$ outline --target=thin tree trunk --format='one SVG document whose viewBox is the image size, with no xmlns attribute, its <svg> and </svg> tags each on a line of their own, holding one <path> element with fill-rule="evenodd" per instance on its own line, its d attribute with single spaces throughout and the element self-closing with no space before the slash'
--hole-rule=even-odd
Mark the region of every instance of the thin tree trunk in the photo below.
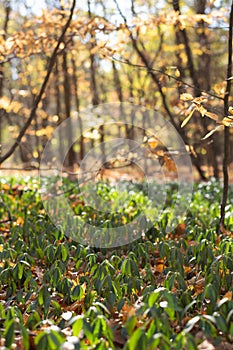
<svg viewBox="0 0 233 350">
<path fill-rule="evenodd" d="M 199 65 L 198 70 L 199 83 L 201 87 L 205 91 L 210 91 L 211 87 L 211 65 L 210 44 L 205 30 L 206 28 L 206 24 L 204 21 L 200 21 L 199 25 L 202 30 L 201 32 L 197 31 L 197 35 L 201 46 L 202 53 L 199 59 L 198 64 Z M 219 172 L 217 159 L 218 151 L 220 147 L 218 140 L 218 138 L 214 136 L 213 141 L 210 145 L 207 145 L 207 150 L 209 165 L 213 167 L 214 176 L 217 180 L 219 177 Z M 196 3 L 197 10 L 197 14 L 205 14 L 206 5 L 207 1 L 205 0 L 197 0 Z M 205 118 L 201 118 L 202 125 L 205 130 L 207 130 L 210 123 L 213 124 L 209 119 Z"/>
<path fill-rule="evenodd" d="M 50 77 L 52 71 L 55 63 L 56 61 L 57 53 L 59 49 L 60 45 L 63 40 L 67 30 L 71 22 L 73 16 L 74 10 L 76 4 L 76 0 L 73 0 L 72 6 L 71 8 L 69 17 L 65 25 L 59 38 L 56 46 L 49 60 L 48 66 L 47 73 L 44 80 L 42 84 L 39 92 L 36 98 L 35 99 L 28 119 L 24 125 L 14 143 L 8 151 L 1 157 L 0 158 L 0 164 L 1 164 L 13 154 L 15 150 L 19 145 L 25 133 L 31 124 L 31 123 L 35 116 L 36 111 L 43 95 Z"/>
<path fill-rule="evenodd" d="M 96 77 L 96 69 L 95 56 L 96 55 L 91 52 L 92 48 L 96 45 L 95 41 L 91 43 L 90 56 L 90 78 L 91 82 L 92 102 L 93 106 L 97 106 L 100 102 L 97 86 Z M 106 160 L 105 150 L 104 139 L 105 141 L 105 136 L 104 125 L 99 126 L 100 140 L 101 150 L 102 156 L 101 154 L 102 163 L 104 164 Z M 88 0 L 88 15 L 90 19 L 92 18 L 90 0 Z M 91 39 L 94 41 L 94 36 L 91 32 Z"/>
<path fill-rule="evenodd" d="M 66 137 L 68 138 L 68 145 L 71 139 L 73 139 L 72 122 L 71 117 L 70 119 L 71 107 L 71 88 L 70 77 L 68 71 L 67 57 L 67 53 L 65 49 L 63 52 L 63 60 L 62 65 L 64 80 L 64 97 L 65 111 L 67 122 L 67 133 Z M 73 145 L 72 145 L 68 151 L 67 156 L 67 163 L 68 167 L 73 167 L 75 163 L 76 157 Z"/>
<path fill-rule="evenodd" d="M 76 108 L 78 115 L 78 120 L 80 132 L 80 139 L 79 143 L 80 149 L 79 154 L 80 162 L 84 157 L 84 151 L 85 153 L 84 144 L 84 140 L 83 131 L 82 120 L 80 114 L 80 103 L 78 91 L 78 80 L 76 72 L 76 68 L 75 61 L 73 54 L 72 55 L 71 61 L 72 65 L 72 77 L 74 89 L 75 101 Z"/>
<path fill-rule="evenodd" d="M 3 27 L 3 38 L 5 41 L 8 28 L 9 21 L 11 8 L 10 5 L 10 0 L 6 1 L 5 10 L 5 19 Z M 4 66 L 1 62 L 0 64 L 0 99 L 3 95 L 4 81 Z M 4 114 L 4 110 L 2 109 L 0 109 L 0 157 L 2 153 L 2 127 L 3 121 L 2 121 Z"/>
<path fill-rule="evenodd" d="M 116 91 L 118 98 L 119 102 L 121 103 L 120 106 L 120 111 L 121 115 L 120 117 L 124 116 L 124 109 L 122 104 L 123 102 L 123 92 L 122 85 L 120 79 L 119 74 L 114 61 L 112 61 L 113 75 L 113 77 L 115 85 Z M 118 128 L 118 136 L 120 139 L 121 135 L 121 124 Z"/>
<path fill-rule="evenodd" d="M 58 58 L 57 59 L 57 60 L 55 68 L 55 86 L 56 96 L 55 94 L 56 102 L 56 114 L 58 117 L 58 125 L 62 122 L 61 113 L 61 100 L 60 83 L 60 79 Z M 63 141 L 62 128 L 58 128 L 59 136 L 59 151 L 60 163 L 62 164 L 64 161 L 65 154 L 64 152 Z"/>
<path fill-rule="evenodd" d="M 186 29 L 180 29 L 178 25 L 176 25 L 176 40 L 178 44 L 184 44 L 188 64 L 187 64 L 189 72 L 190 78 L 192 79 L 194 87 L 194 93 L 195 97 L 201 96 L 200 95 L 201 90 L 208 91 L 210 90 L 210 70 L 209 72 L 210 64 L 210 55 L 203 52 L 204 57 L 202 57 L 201 61 L 201 71 L 199 75 L 196 70 L 194 65 L 194 61 Z M 210 165 L 212 165 L 214 170 L 214 175 L 217 179 L 219 177 L 218 168 L 216 157 L 217 151 L 216 145 L 215 143 L 207 147 L 207 152 L 209 155 Z M 197 9 L 197 13 L 205 13 L 206 0 L 198 0 Z M 207 38 L 205 34 L 200 34 L 199 37 L 200 43 L 207 48 L 209 46 Z M 199 118 L 198 116 L 197 122 L 201 121 L 201 127 L 206 131 L 208 123 L 205 118 Z M 180 8 L 180 4 L 179 0 L 173 0 L 173 9 L 181 14 Z M 199 77 L 203 80 L 203 84 L 200 84 Z M 181 71 L 181 75 L 185 73 Z"/>
<path fill-rule="evenodd" d="M 222 197 L 221 206 L 220 229 L 221 231 L 224 227 L 225 223 L 225 210 L 228 196 L 229 178 L 228 170 L 229 156 L 229 145 L 230 145 L 229 141 L 230 135 L 229 128 L 225 126 L 224 133 L 224 150 L 223 169 L 224 183 Z M 231 83 L 232 73 L 232 57 L 233 51 L 232 47 L 233 33 L 233 2 L 232 0 L 229 20 L 229 24 L 228 47 L 228 56 L 227 77 L 227 81 L 225 93 L 224 98 L 224 115 L 226 118 L 228 114 L 229 104 L 229 98 L 231 91 L 231 87 L 232 81 Z"/>
<path fill-rule="evenodd" d="M 171 123 L 177 131 L 182 137 L 185 143 L 188 144 L 186 135 L 185 134 L 179 127 L 176 123 L 174 119 L 174 117 L 171 111 L 167 102 L 166 96 L 163 91 L 162 88 L 159 78 L 158 78 L 153 70 L 151 70 L 150 63 L 147 57 L 144 52 L 139 49 L 137 42 L 138 41 L 134 38 L 132 33 L 128 27 L 126 18 L 121 11 L 117 1 L 115 0 L 114 0 L 114 4 L 115 3 L 122 18 L 124 20 L 125 24 L 129 31 L 130 37 L 134 50 L 137 52 L 143 63 L 148 70 L 149 74 L 150 74 L 152 79 L 155 83 L 157 87 L 161 97 L 163 104 L 165 110 L 169 118 Z M 191 155 L 193 162 L 193 163 L 197 170 L 202 180 L 207 180 L 207 178 L 204 172 L 201 168 L 198 159 Z"/>
<path fill-rule="evenodd" d="M 196 97 L 200 95 L 200 87 L 197 73 L 195 69 L 193 57 L 191 49 L 189 42 L 188 36 L 185 27 L 184 29 L 180 29 L 177 24 L 176 26 L 176 30 L 179 34 L 182 39 L 183 43 L 185 47 L 185 51 L 187 58 L 188 63 L 187 64 L 189 71 L 190 76 L 193 82 L 194 88 L 194 94 Z M 173 0 L 173 2 L 172 2 L 174 10 L 181 14 L 179 2 L 179 0 Z"/>
</svg>

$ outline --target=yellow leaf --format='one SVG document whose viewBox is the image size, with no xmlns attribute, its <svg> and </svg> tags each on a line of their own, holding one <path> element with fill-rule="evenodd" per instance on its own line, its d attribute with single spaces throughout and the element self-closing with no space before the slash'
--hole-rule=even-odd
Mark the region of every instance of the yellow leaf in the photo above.
<svg viewBox="0 0 233 350">
<path fill-rule="evenodd" d="M 197 108 L 194 108 L 185 119 L 182 123 L 181 125 L 181 129 L 182 128 L 188 123 L 191 118 L 193 114 L 196 109 Z"/>
<path fill-rule="evenodd" d="M 217 131 L 223 128 L 223 127 L 224 126 L 220 125 L 218 126 L 214 129 L 212 130 L 203 137 L 202 140 L 204 140 L 208 138 Z"/>
<path fill-rule="evenodd" d="M 180 73 L 179 69 L 176 69 L 175 74 L 176 77 L 180 77 Z"/>
<path fill-rule="evenodd" d="M 231 105 L 228 110 L 229 110 L 229 113 L 233 115 L 233 107 Z"/>
<path fill-rule="evenodd" d="M 229 116 L 228 117 L 224 117 L 222 121 L 218 122 L 218 124 L 221 124 L 227 127 L 233 127 L 233 117 Z"/>
<path fill-rule="evenodd" d="M 193 96 L 192 95 L 187 93 L 183 93 L 180 97 L 181 100 L 186 101 L 188 101 L 191 100 L 189 101 L 193 100 Z"/>
<path fill-rule="evenodd" d="M 18 217 L 16 221 L 16 225 L 22 226 L 24 223 L 24 219 L 22 217 Z"/>
<path fill-rule="evenodd" d="M 207 112 L 207 110 L 201 105 L 197 105 L 197 109 L 199 113 L 200 113 L 203 118 Z"/>
</svg>

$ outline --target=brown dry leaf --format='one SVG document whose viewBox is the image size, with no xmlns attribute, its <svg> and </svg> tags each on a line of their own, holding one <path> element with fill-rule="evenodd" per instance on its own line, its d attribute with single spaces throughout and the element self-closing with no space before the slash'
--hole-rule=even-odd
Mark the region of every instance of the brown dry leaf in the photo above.
<svg viewBox="0 0 233 350">
<path fill-rule="evenodd" d="M 188 285 L 193 288 L 195 292 L 194 291 L 194 296 L 196 296 L 198 294 L 203 292 L 205 285 L 205 279 L 201 277 L 201 278 L 198 279 L 195 275 L 194 277 L 187 281 Z"/>
<path fill-rule="evenodd" d="M 67 307 L 66 306 L 66 311 L 76 312 L 76 314 L 80 314 L 82 313 L 82 309 L 83 301 L 75 301 L 75 302 Z"/>
<path fill-rule="evenodd" d="M 106 321 L 108 325 L 112 330 L 113 334 L 113 341 L 114 343 L 122 346 L 126 343 L 127 339 L 125 339 L 122 335 L 122 331 L 121 333 L 122 327 L 116 320 L 110 319 Z"/>
<path fill-rule="evenodd" d="M 214 349 L 219 350 L 233 350 L 233 345 L 227 342 L 222 342 Z"/>
<path fill-rule="evenodd" d="M 189 266 L 185 266 L 184 268 L 184 272 L 187 274 L 191 272 L 192 270 L 193 272 L 193 268 Z"/>
<path fill-rule="evenodd" d="M 186 227 L 186 224 L 184 223 L 179 223 L 176 228 L 175 231 L 176 234 L 180 236 L 183 235 L 184 235 Z"/>
<path fill-rule="evenodd" d="M 231 237 L 233 236 L 233 232 L 226 230 L 226 228 L 222 225 L 221 224 L 220 231 L 225 235 L 227 235 Z"/>
<path fill-rule="evenodd" d="M 199 243 L 197 241 L 189 240 L 187 242 L 189 247 L 192 246 L 197 246 Z"/>
<path fill-rule="evenodd" d="M 43 272 L 41 268 L 38 267 L 40 266 L 35 266 L 35 268 L 31 268 L 32 271 L 33 269 L 33 272 L 38 278 L 39 283 L 42 284 L 43 280 L 44 273 Z"/>
<path fill-rule="evenodd" d="M 164 160 L 164 164 L 168 171 L 171 172 L 177 172 L 177 171 L 176 165 L 173 159 L 169 157 L 168 157 L 165 153 L 163 158 Z"/>
<path fill-rule="evenodd" d="M 215 114 L 207 111 L 205 114 L 205 115 L 211 119 L 216 120 L 214 121 L 218 121 L 218 116 Z"/>
<path fill-rule="evenodd" d="M 23 315 L 23 320 L 25 325 L 26 324 L 30 316 L 30 313 L 29 315 L 26 311 Z"/>
<path fill-rule="evenodd" d="M 1 292 L 0 295 L 0 300 L 6 300 L 6 294 L 8 293 L 5 292 Z M 4 265 L 4 264 L 3 263 L 3 265 Z M 0 264 L 0 266 L 1 266 L 1 265 Z"/>
<path fill-rule="evenodd" d="M 154 272 L 158 272 L 159 273 L 163 272 L 164 268 L 164 263 L 162 262 L 163 263 L 159 262 L 161 263 L 157 263 L 155 267 Z"/>
<path fill-rule="evenodd" d="M 135 306 L 130 305 L 126 303 L 125 303 L 123 307 L 122 308 L 121 313 L 123 316 L 123 320 L 126 321 L 127 319 L 128 318 L 134 315 L 135 315 L 136 311 L 134 307 Z"/>
</svg>

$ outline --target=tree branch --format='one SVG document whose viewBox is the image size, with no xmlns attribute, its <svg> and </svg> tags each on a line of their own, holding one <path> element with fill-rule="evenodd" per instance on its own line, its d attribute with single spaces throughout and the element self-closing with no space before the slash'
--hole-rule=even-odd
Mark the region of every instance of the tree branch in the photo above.
<svg viewBox="0 0 233 350">
<path fill-rule="evenodd" d="M 30 115 L 20 132 L 14 143 L 11 147 L 6 153 L 6 154 L 1 157 L 0 158 L 0 164 L 1 164 L 12 155 L 17 147 L 19 146 L 20 142 L 35 116 L 36 112 L 37 109 L 42 97 L 45 90 L 50 77 L 52 71 L 56 61 L 57 53 L 59 49 L 59 47 L 63 40 L 67 30 L 68 29 L 71 22 L 73 16 L 74 10 L 76 4 L 76 0 L 73 0 L 72 6 L 70 10 L 70 14 L 68 19 L 65 25 L 59 38 L 56 46 L 50 58 L 48 65 L 47 73 L 43 82 L 40 89 L 39 93 L 35 99 L 31 110 Z"/>
<path fill-rule="evenodd" d="M 130 38 L 134 49 L 137 53 L 141 59 L 144 65 L 142 68 L 147 69 L 156 85 L 160 94 L 163 104 L 164 108 L 166 112 L 169 117 L 171 123 L 174 127 L 181 135 L 185 143 L 187 143 L 187 138 L 186 136 L 178 126 L 175 121 L 172 113 L 167 102 L 167 100 L 166 96 L 163 91 L 162 88 L 160 81 L 156 74 L 155 75 L 156 70 L 150 68 L 150 63 L 145 53 L 141 51 L 139 47 L 138 46 L 137 42 L 128 26 L 126 17 L 124 15 L 121 10 L 117 1 L 118 0 L 113 0 L 119 12 L 119 13 L 123 20 L 127 29 L 128 29 Z M 193 162 L 197 169 L 200 175 L 203 180 L 206 180 L 206 177 L 198 162 L 197 158 L 193 158 Z"/>
<path fill-rule="evenodd" d="M 121 63 L 126 64 L 130 66 L 144 70 L 147 70 L 149 74 L 151 70 L 152 71 L 153 71 L 164 75 L 171 79 L 172 79 L 183 84 L 184 85 L 193 89 L 196 89 L 200 91 L 198 92 L 202 92 L 210 96 L 223 101 L 224 99 L 224 97 L 222 97 L 213 93 L 207 91 L 203 89 L 195 87 L 195 86 L 184 81 L 181 78 L 177 77 L 165 72 L 165 71 L 159 69 L 155 69 L 151 67 L 148 67 L 144 65 L 139 64 L 135 64 L 127 60 L 120 59 L 113 56 L 114 57 L 108 57 L 115 61 Z"/>
</svg>

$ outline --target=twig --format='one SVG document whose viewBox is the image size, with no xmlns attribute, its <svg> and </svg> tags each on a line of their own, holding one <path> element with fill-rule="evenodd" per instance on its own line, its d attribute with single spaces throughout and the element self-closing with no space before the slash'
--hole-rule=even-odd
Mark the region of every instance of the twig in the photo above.
<svg viewBox="0 0 233 350">
<path fill-rule="evenodd" d="M 207 91 L 200 88 L 198 88 L 193 85 L 188 83 L 177 77 L 165 72 L 165 71 L 157 69 L 155 69 L 151 67 L 147 67 L 143 65 L 139 64 L 135 64 L 127 60 L 120 59 L 113 56 L 113 57 L 108 56 L 108 58 L 119 63 L 127 64 L 127 65 L 144 70 L 146 70 L 149 72 L 156 72 L 164 75 L 174 80 L 183 84 L 184 85 L 193 89 L 196 89 L 212 97 L 216 98 L 220 100 L 225 100 L 223 99 L 225 98 L 220 96 Z"/>
</svg>

